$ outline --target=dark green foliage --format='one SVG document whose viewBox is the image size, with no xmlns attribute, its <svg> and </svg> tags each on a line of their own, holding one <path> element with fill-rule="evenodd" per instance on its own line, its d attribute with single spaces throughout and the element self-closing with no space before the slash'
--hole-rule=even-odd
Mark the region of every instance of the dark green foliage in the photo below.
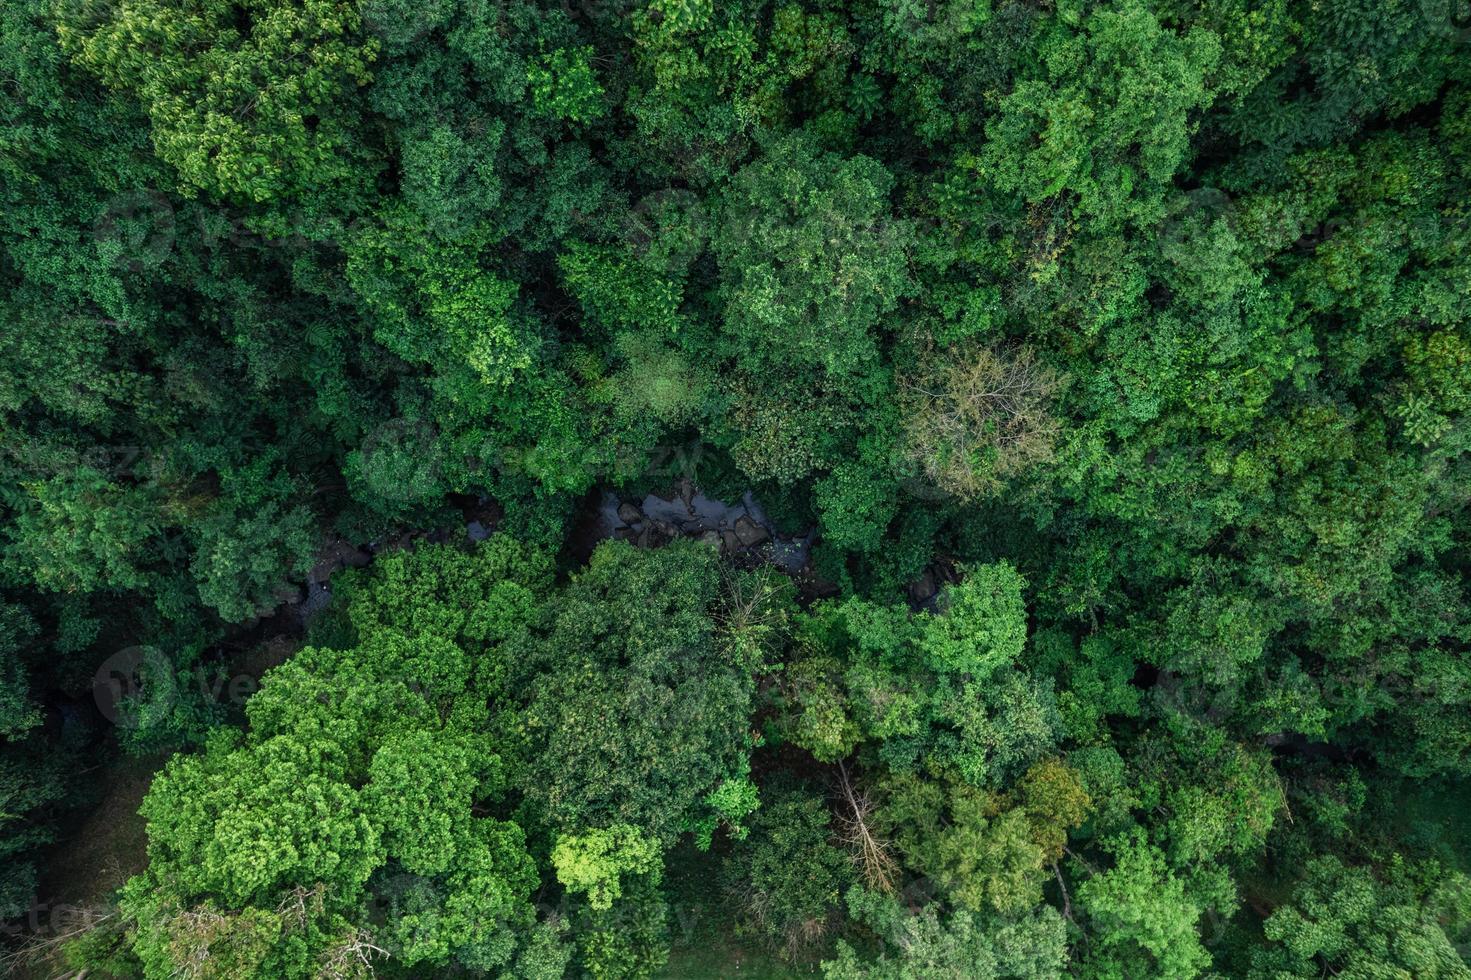
<svg viewBox="0 0 1471 980">
<path fill-rule="evenodd" d="M 0 872 L 0 916 L 9 921 L 24 914 L 34 897 L 37 880 L 36 850 L 53 839 L 46 817 L 48 809 L 64 797 L 64 784 L 62 778 L 66 757 L 55 747 L 48 748 L 37 730 L 43 718 L 28 686 L 27 647 L 36 641 L 36 625 L 22 607 L 8 605 L 0 606 L 0 682 L 5 685 L 0 707 L 0 857 L 5 871 Z"/>
<path fill-rule="evenodd" d="M 519 663 L 518 689 L 530 704 L 518 724 L 528 742 L 527 796 L 552 825 L 567 829 L 627 824 L 666 843 L 701 819 L 706 797 L 726 782 L 743 778 L 751 745 L 747 727 L 755 679 L 717 636 L 714 615 L 721 597 L 718 558 L 711 548 L 686 544 L 648 553 L 617 543 L 604 545 L 547 612 Z"/>
<path fill-rule="evenodd" d="M 1463 946 L 1471 920 L 1471 883 L 1464 874 L 1442 875 L 1436 867 L 1409 868 L 1400 860 L 1391 861 L 1380 880 L 1372 869 L 1347 866 L 1331 854 L 1309 862 L 1305 880 L 1295 888 L 1291 900 L 1272 913 L 1262 925 L 1268 945 L 1257 953 L 1252 976 L 1286 977 L 1315 976 L 1326 970 L 1336 973 L 1428 977 L 1466 977 L 1469 971 L 1457 946 Z"/>
<path fill-rule="evenodd" d="M 855 875 L 850 858 L 831 843 L 830 814 L 822 799 L 798 788 L 773 794 L 753 819 L 751 834 L 726 861 L 726 887 L 749 925 L 761 938 L 792 958 L 823 944 L 831 930 L 843 894 Z"/>
</svg>

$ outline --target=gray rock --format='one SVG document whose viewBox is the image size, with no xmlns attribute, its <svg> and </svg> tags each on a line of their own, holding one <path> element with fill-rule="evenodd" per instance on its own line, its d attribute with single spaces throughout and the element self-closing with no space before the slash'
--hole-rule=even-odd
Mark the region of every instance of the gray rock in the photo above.
<svg viewBox="0 0 1471 980">
<path fill-rule="evenodd" d="M 317 562 L 308 574 L 308 583 L 313 584 L 321 584 L 327 582 L 333 573 L 345 567 L 365 567 L 372 558 L 368 553 L 353 546 L 345 540 L 337 539 L 324 548 L 319 555 Z"/>
<path fill-rule="evenodd" d="M 728 530 L 720 532 L 725 548 L 725 552 L 733 552 L 739 550 L 741 547 L 740 539 L 734 531 Z"/>
<path fill-rule="evenodd" d="M 911 602 L 917 605 L 921 605 L 927 602 L 935 596 L 938 590 L 936 580 L 932 571 L 927 569 L 918 579 L 908 585 Z"/>
<path fill-rule="evenodd" d="M 326 583 L 330 578 L 331 574 L 342 566 L 334 557 L 327 557 L 316 564 L 309 572 L 307 577 L 310 584 L 318 585 Z"/>
<path fill-rule="evenodd" d="M 769 537 L 767 531 L 748 516 L 742 516 L 736 520 L 733 531 L 743 547 L 751 547 L 761 543 Z"/>
<path fill-rule="evenodd" d="M 309 585 L 306 590 L 305 601 L 298 606 L 298 612 L 304 621 L 328 606 L 333 598 L 329 587 L 325 585 Z"/>
<path fill-rule="evenodd" d="M 618 518 L 624 523 L 632 525 L 643 520 L 643 514 L 638 507 L 629 502 L 623 502 L 618 506 L 617 511 Z"/>
<path fill-rule="evenodd" d="M 805 538 L 773 541 L 765 548 L 768 560 L 790 574 L 797 574 L 808 566 L 811 546 L 815 533 L 810 531 Z"/>
</svg>

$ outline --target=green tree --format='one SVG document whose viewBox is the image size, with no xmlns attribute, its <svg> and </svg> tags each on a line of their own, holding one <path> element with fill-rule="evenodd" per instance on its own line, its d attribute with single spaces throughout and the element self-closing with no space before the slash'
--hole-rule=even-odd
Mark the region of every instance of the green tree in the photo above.
<svg viewBox="0 0 1471 980">
<path fill-rule="evenodd" d="M 755 681 L 748 669 L 728 656 L 717 641 L 714 617 L 720 609 L 720 576 L 716 552 L 702 545 L 682 544 L 645 552 L 618 541 L 603 545 L 540 621 L 521 667 L 529 702 L 517 726 L 527 733 L 524 784 L 528 795 L 552 825 L 574 833 L 588 827 L 626 825 L 667 845 L 704 815 L 702 800 L 726 781 L 746 775 L 751 745 L 748 726 Z"/>
<path fill-rule="evenodd" d="M 619 877 L 626 874 L 658 875 L 660 866 L 658 841 L 640 835 L 636 829 L 626 825 L 616 825 L 607 829 L 560 836 L 551 854 L 551 861 L 557 872 L 557 877 L 571 892 L 587 892 L 589 906 L 595 911 L 607 911 L 622 894 Z"/>
<path fill-rule="evenodd" d="M 852 375 L 873 370 L 881 321 L 912 288 L 905 252 L 912 233 L 906 222 L 892 218 L 888 201 L 893 179 L 878 161 L 865 157 L 842 158 L 820 152 L 809 139 L 793 135 L 771 143 L 762 157 L 734 176 L 713 244 L 722 272 L 723 330 L 738 364 L 758 377 L 765 371 L 804 366 L 821 370 L 837 385 L 844 385 Z"/>
<path fill-rule="evenodd" d="M 327 0 L 264 0 L 243 5 L 224 2 L 182 3 L 165 1 L 117 6 L 83 3 L 68 10 L 58 29 L 64 45 L 78 62 L 111 86 L 132 92 L 149 112 L 158 156 L 177 168 L 184 183 L 223 195 L 261 202 L 345 178 L 360 178 L 363 160 L 350 160 L 343 149 L 350 142 L 351 118 L 343 113 L 344 94 L 368 81 L 377 43 L 358 35 L 359 19 L 355 5 Z"/>
<path fill-rule="evenodd" d="M 1351 866 L 1330 854 L 1309 861 L 1304 879 L 1294 889 L 1291 900 L 1272 912 L 1262 925 L 1268 944 L 1254 954 L 1253 976 L 1295 977 L 1316 976 L 1327 970 L 1338 974 L 1368 976 L 1464 977 L 1471 973 L 1447 928 L 1464 930 L 1468 915 L 1467 882 L 1460 874 L 1432 875 L 1427 881 L 1396 855 L 1388 864 L 1382 879 L 1369 868 Z"/>
<path fill-rule="evenodd" d="M 849 857 L 831 843 L 831 815 L 820 798 L 800 789 L 789 789 L 764 804 L 752 822 L 752 835 L 727 859 L 723 871 L 725 885 L 748 922 L 761 938 L 792 959 L 822 944 L 832 927 L 844 890 L 854 881 L 854 869 Z"/>
<path fill-rule="evenodd" d="M 988 142 L 977 163 L 1000 192 L 1018 192 L 1039 211 L 1072 216 L 1101 231 L 1129 222 L 1151 224 L 1161 218 L 1164 191 L 1188 157 L 1193 112 L 1211 99 L 1206 77 L 1220 57 L 1220 43 L 1212 33 L 1196 28 L 1182 37 L 1164 28 L 1144 4 L 1135 2 L 1086 14 L 1070 7 L 1040 42 L 1037 73 L 1020 79 L 987 127 Z"/>
<path fill-rule="evenodd" d="M 539 563 L 502 538 L 471 554 L 431 548 L 401 557 L 345 591 L 357 644 L 344 649 L 309 647 L 267 675 L 247 706 L 249 733 L 217 730 L 201 755 L 176 757 L 155 781 L 143 806 L 150 837 L 150 866 L 124 889 L 123 908 L 137 929 L 135 946 L 149 976 L 171 976 L 186 963 L 210 957 L 237 969 L 286 976 L 314 976 L 324 963 L 365 964 L 378 949 L 407 966 L 495 969 L 511 962 L 535 919 L 529 897 L 539 878 L 520 825 L 476 812 L 481 802 L 505 793 L 505 767 L 487 735 L 487 683 L 466 652 L 500 642 L 533 615 Z M 381 922 L 365 917 L 371 901 L 388 910 Z"/>
<path fill-rule="evenodd" d="M 1109 843 L 1116 863 L 1109 869 L 1092 874 L 1077 886 L 1078 901 L 1089 919 L 1091 944 L 1083 966 L 1085 975 L 1103 978 L 1122 978 L 1143 974 L 1168 978 L 1193 978 L 1208 968 L 1212 959 L 1200 942 L 1196 924 L 1203 910 L 1189 899 L 1183 882 L 1167 869 L 1163 856 L 1140 832 L 1115 838 Z"/>
</svg>

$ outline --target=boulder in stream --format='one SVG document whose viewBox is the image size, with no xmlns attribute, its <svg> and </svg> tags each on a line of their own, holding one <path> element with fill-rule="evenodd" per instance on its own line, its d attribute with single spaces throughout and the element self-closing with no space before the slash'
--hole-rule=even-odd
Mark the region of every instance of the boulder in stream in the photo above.
<svg viewBox="0 0 1471 980">
<path fill-rule="evenodd" d="M 743 547 L 752 547 L 766 541 L 769 537 L 768 531 L 749 516 L 743 515 L 736 520 L 734 526 L 734 533 Z"/>
</svg>

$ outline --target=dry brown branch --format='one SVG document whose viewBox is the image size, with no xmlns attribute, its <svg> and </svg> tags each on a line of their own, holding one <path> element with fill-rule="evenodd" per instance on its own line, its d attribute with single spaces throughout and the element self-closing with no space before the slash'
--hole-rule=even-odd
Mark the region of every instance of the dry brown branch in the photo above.
<svg viewBox="0 0 1471 980">
<path fill-rule="evenodd" d="M 192 979 L 206 976 L 211 954 L 210 947 L 219 937 L 229 934 L 235 917 L 226 915 L 207 906 L 180 912 L 169 921 L 168 927 L 171 938 L 170 947 L 173 961 L 177 964 L 176 976 Z"/>
<path fill-rule="evenodd" d="M 105 907 L 88 908 L 81 907 L 71 910 L 75 917 L 63 929 L 43 935 L 27 937 L 14 948 L 0 954 L 0 974 L 9 975 L 18 974 L 24 969 L 34 969 L 58 954 L 66 944 L 88 933 L 116 922 L 118 913 L 116 909 Z"/>
<path fill-rule="evenodd" d="M 872 801 L 866 794 L 854 791 L 848 776 L 845 764 L 839 761 L 840 785 L 848 812 L 838 817 L 842 828 L 839 837 L 850 847 L 861 876 L 870 888 L 892 894 L 895 890 L 899 872 L 898 862 L 893 855 L 891 844 L 874 834 L 870 827 L 870 817 L 874 808 Z"/>
<path fill-rule="evenodd" d="M 1060 890 L 1063 903 L 1062 915 L 1070 922 L 1073 922 L 1072 909 L 1069 892 L 1067 888 L 1059 867 L 1057 863 L 1053 862 L 1051 866 L 1056 880 Z"/>
<path fill-rule="evenodd" d="M 360 978 L 373 976 L 371 961 L 374 956 L 388 957 L 387 951 L 372 942 L 370 934 L 366 930 L 358 929 L 346 935 L 343 940 L 330 948 L 322 955 L 318 977 L 322 980 L 356 980 Z"/>
<path fill-rule="evenodd" d="M 810 918 L 803 920 L 787 930 L 783 949 L 787 959 L 793 961 L 800 959 L 805 952 L 813 948 L 826 934 L 831 925 L 827 918 Z"/>
<path fill-rule="evenodd" d="M 771 938 L 769 946 L 789 961 L 801 960 L 816 946 L 833 926 L 832 915 L 812 917 L 784 922 L 777 919 L 779 913 L 775 907 L 777 895 L 770 891 L 758 888 L 747 880 L 727 888 L 727 892 L 740 908 L 745 919 L 757 933 Z"/>
</svg>

